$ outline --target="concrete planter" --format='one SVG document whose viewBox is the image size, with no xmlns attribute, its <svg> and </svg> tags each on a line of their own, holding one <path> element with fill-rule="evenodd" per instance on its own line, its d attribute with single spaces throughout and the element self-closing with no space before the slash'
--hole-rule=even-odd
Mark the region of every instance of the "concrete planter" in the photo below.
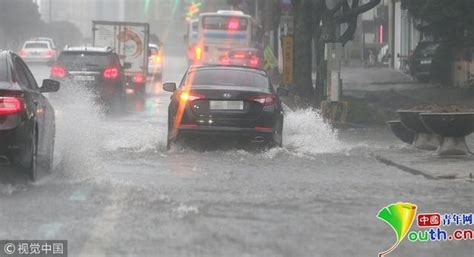
<svg viewBox="0 0 474 257">
<path fill-rule="evenodd" d="M 467 145 L 465 137 L 471 134 L 474 130 L 474 112 L 460 112 L 458 113 L 421 113 L 420 117 L 424 125 L 433 133 L 440 136 L 442 140 L 440 146 L 437 150 L 438 155 L 442 156 L 463 155 L 467 155 L 472 154 Z"/>
<path fill-rule="evenodd" d="M 417 149 L 435 151 L 433 150 L 437 150 L 441 142 L 441 138 L 437 135 L 431 132 L 425 125 L 422 121 L 419 114 L 427 111 L 411 110 L 399 110 L 397 112 L 400 118 L 401 123 L 410 130 L 415 133 L 415 138 L 413 144 Z"/>
</svg>

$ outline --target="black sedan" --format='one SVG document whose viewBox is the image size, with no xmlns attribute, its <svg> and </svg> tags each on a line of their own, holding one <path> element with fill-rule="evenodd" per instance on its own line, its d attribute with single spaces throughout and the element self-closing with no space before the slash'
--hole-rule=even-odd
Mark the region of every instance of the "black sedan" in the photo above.
<svg viewBox="0 0 474 257">
<path fill-rule="evenodd" d="M 128 62 L 122 67 L 119 57 L 111 48 L 83 47 L 70 47 L 63 50 L 59 56 L 57 61 L 51 68 L 51 78 L 65 83 L 62 84 L 74 87 L 81 87 L 91 92 L 96 98 L 97 102 L 103 105 L 107 111 L 112 110 L 123 111 L 126 103 L 126 78 L 124 72 L 125 68 L 130 67 Z M 140 77 L 142 83 L 144 79 Z"/>
<path fill-rule="evenodd" d="M 279 96 L 287 95 L 288 91 L 283 88 L 279 88 L 275 91 L 266 73 L 257 69 L 233 66 L 201 66 L 199 67 L 190 67 L 185 74 L 178 88 L 175 83 L 165 83 L 163 87 L 165 91 L 173 92 L 168 112 L 168 148 L 177 141 L 184 141 L 188 138 L 192 138 L 202 135 L 210 135 L 214 138 L 236 137 L 270 147 L 282 146 L 283 119 L 283 110 Z"/>
<path fill-rule="evenodd" d="M 54 151 L 55 123 L 55 119 L 54 110 L 46 98 L 41 94 L 48 92 L 55 92 L 59 90 L 59 82 L 52 80 L 44 80 L 41 89 L 37 84 L 35 78 L 20 57 L 10 52 L 4 51 L 0 53 L 0 165 L 7 165 L 11 163 L 26 171 L 30 179 L 34 181 L 37 177 L 39 169 L 49 172 L 52 167 Z"/>
</svg>

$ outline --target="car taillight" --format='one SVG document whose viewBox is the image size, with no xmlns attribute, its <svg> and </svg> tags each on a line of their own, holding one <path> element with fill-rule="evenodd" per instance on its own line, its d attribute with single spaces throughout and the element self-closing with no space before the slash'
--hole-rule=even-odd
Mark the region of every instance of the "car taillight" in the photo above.
<svg viewBox="0 0 474 257">
<path fill-rule="evenodd" d="M 133 76 L 132 79 L 133 82 L 139 84 L 143 83 L 145 80 L 145 76 L 142 74 L 137 74 Z"/>
<path fill-rule="evenodd" d="M 184 102 L 188 101 L 192 101 L 201 99 L 205 99 L 205 96 L 203 95 L 191 92 L 182 92 L 179 97 L 180 100 Z"/>
<path fill-rule="evenodd" d="M 258 102 L 264 105 L 265 106 L 270 106 L 276 103 L 276 97 L 273 95 L 261 95 L 259 96 L 254 96 L 247 98 L 247 100 L 252 101 Z"/>
<path fill-rule="evenodd" d="M 198 47 L 197 47 L 195 49 L 195 56 L 196 60 L 201 60 L 202 56 L 202 48 Z"/>
<path fill-rule="evenodd" d="M 21 56 L 19 57 L 23 57 L 27 56 L 27 52 L 25 50 L 21 50 L 19 54 Z"/>
<path fill-rule="evenodd" d="M 17 113 L 22 112 L 24 108 L 24 104 L 23 99 L 14 97 L 0 97 L 0 115 L 16 114 Z"/>
<path fill-rule="evenodd" d="M 154 61 L 157 63 L 161 63 L 161 57 L 162 56 L 158 55 L 154 57 Z"/>
<path fill-rule="evenodd" d="M 117 68 L 108 68 L 104 70 L 103 74 L 103 78 L 106 79 L 117 79 L 119 76 L 119 72 Z"/>
<path fill-rule="evenodd" d="M 227 56 L 225 56 L 221 58 L 221 64 L 224 65 L 230 65 L 231 61 L 229 57 Z"/>
<path fill-rule="evenodd" d="M 55 55 L 55 51 L 53 50 L 48 50 L 47 52 L 47 56 L 51 57 Z"/>
<path fill-rule="evenodd" d="M 66 77 L 66 69 L 64 67 L 55 65 L 51 67 L 51 76 L 54 77 L 58 78 L 62 78 Z"/>
<path fill-rule="evenodd" d="M 250 62 L 250 66 L 255 67 L 257 67 L 259 64 L 259 58 L 257 57 L 251 57 Z"/>
</svg>

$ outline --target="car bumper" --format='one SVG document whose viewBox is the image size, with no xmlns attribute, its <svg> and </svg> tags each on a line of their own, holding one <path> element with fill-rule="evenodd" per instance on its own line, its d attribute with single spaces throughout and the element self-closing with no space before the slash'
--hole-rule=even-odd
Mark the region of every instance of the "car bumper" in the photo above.
<svg viewBox="0 0 474 257">
<path fill-rule="evenodd" d="M 27 63 L 45 63 L 54 60 L 54 58 L 52 57 L 23 57 L 22 59 Z"/>
<path fill-rule="evenodd" d="M 243 138 L 254 139 L 257 137 L 261 137 L 266 140 L 270 139 L 274 133 L 273 128 L 249 128 L 227 127 L 222 127 L 200 126 L 194 127 L 185 125 L 178 127 L 179 135 L 189 136 L 190 135 L 214 136 L 212 137 L 219 136 L 229 138 Z"/>
</svg>

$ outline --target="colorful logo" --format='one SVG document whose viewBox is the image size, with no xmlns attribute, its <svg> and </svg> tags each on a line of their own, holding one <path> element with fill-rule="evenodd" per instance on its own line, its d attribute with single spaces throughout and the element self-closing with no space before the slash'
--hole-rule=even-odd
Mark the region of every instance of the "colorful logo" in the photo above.
<svg viewBox="0 0 474 257">
<path fill-rule="evenodd" d="M 381 209 L 376 217 L 387 223 L 392 228 L 395 233 L 397 240 L 394 245 L 387 250 L 379 253 L 378 257 L 382 257 L 387 255 L 396 249 L 400 243 L 405 237 L 409 231 L 415 218 L 417 208 L 416 204 L 399 202 L 394 204 L 389 205 Z"/>
</svg>

